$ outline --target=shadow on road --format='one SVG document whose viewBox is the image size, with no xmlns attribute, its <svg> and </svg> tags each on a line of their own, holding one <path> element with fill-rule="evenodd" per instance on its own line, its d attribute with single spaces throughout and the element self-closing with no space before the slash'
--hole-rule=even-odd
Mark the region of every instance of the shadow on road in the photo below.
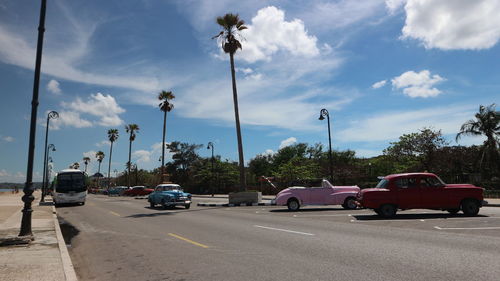
<svg viewBox="0 0 500 281">
<path fill-rule="evenodd" d="M 217 209 L 222 209 L 226 207 L 215 207 L 199 209 L 192 209 L 172 208 L 168 209 L 156 208 L 152 208 L 148 206 L 146 206 L 143 208 L 155 211 L 161 211 L 163 212 L 158 212 L 146 214 L 143 213 L 126 216 L 126 218 L 134 218 L 153 217 L 167 215 L 174 215 L 178 213 L 182 213 L 195 212 L 210 210 Z"/>
<path fill-rule="evenodd" d="M 363 221 L 367 221 L 372 220 L 376 221 L 387 220 L 395 221 L 400 220 L 407 220 L 430 219 L 436 219 L 459 218 L 475 218 L 459 214 L 454 215 L 450 214 L 443 213 L 441 214 L 399 214 L 392 218 L 384 218 L 379 216 L 375 214 L 371 215 L 352 215 L 352 217 L 358 220 Z M 478 215 L 474 217 L 485 218 L 490 216 L 482 215 Z"/>
</svg>

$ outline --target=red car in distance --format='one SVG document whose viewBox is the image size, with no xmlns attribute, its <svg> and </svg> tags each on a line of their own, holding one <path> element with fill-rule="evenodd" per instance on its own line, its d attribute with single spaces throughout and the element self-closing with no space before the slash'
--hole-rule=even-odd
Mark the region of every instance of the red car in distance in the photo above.
<svg viewBox="0 0 500 281">
<path fill-rule="evenodd" d="M 445 210 L 452 214 L 456 214 L 461 210 L 467 216 L 474 216 L 478 214 L 480 208 L 487 203 L 483 199 L 483 189 L 470 184 L 445 184 L 437 175 L 430 173 L 408 173 L 404 174 L 394 174 L 383 177 L 375 188 L 362 189 L 356 198 L 359 206 L 372 209 L 379 215 L 383 217 L 391 217 L 395 216 L 398 209 L 402 210 L 411 209 L 422 209 Z"/>
<path fill-rule="evenodd" d="M 153 192 L 154 190 L 150 188 L 146 188 L 145 186 L 135 186 L 130 189 L 126 190 L 123 194 L 123 196 L 144 196 L 149 194 Z"/>
</svg>

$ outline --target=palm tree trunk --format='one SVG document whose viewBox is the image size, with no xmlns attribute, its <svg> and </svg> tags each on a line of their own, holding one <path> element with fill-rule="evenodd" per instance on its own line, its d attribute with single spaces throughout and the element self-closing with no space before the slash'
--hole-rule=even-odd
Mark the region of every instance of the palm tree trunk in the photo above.
<svg viewBox="0 0 500 281">
<path fill-rule="evenodd" d="M 98 169 L 98 173 L 99 175 L 100 174 L 100 170 L 102 161 L 97 161 L 99 162 Z M 101 187 L 99 185 L 99 180 L 100 176 L 98 175 L 97 178 L 97 187 Z"/>
<path fill-rule="evenodd" d="M 243 149 L 241 133 L 238 104 L 237 92 L 235 74 L 234 59 L 234 55 L 231 51 L 230 56 L 231 70 L 232 80 L 233 98 L 235 115 L 236 127 L 237 136 L 238 144 L 239 166 L 240 172 L 240 191 L 246 191 L 246 183 L 244 163 Z"/>
<path fill-rule="evenodd" d="M 162 147 L 162 156 L 161 175 L 161 183 L 165 182 L 164 181 L 164 170 L 165 152 L 165 142 L 166 130 L 166 126 L 167 112 L 165 109 L 164 113 L 163 128 Z"/>
<path fill-rule="evenodd" d="M 111 142 L 110 149 L 109 163 L 108 168 L 108 182 L 107 187 L 109 191 L 110 185 L 110 176 L 111 162 L 112 154 L 113 142 Z"/>
<path fill-rule="evenodd" d="M 129 149 L 128 166 L 127 164 L 128 172 L 127 177 L 128 187 L 130 187 L 130 175 L 131 159 L 131 148 L 132 142 L 131 138 L 132 132 L 130 133 L 129 144 Z"/>
</svg>

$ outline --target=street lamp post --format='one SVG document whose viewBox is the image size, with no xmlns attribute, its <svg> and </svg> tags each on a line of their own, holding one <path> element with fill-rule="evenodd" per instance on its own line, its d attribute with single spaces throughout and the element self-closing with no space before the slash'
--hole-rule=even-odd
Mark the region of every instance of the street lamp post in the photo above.
<svg viewBox="0 0 500 281">
<path fill-rule="evenodd" d="M 48 162 L 51 158 L 49 155 L 51 150 L 52 152 L 56 151 L 55 145 L 53 144 L 49 144 L 47 147 L 47 149 L 45 151 L 47 161 L 44 163 L 47 168 L 46 170 L 44 170 L 43 178 L 43 182 L 42 193 L 41 202 L 44 202 L 44 198 L 46 195 L 48 187 L 48 183 L 49 179 L 48 175 Z"/>
<path fill-rule="evenodd" d="M 212 181 L 211 179 L 212 185 L 211 183 L 212 198 L 214 195 L 214 186 L 213 188 L 214 182 L 214 144 L 211 142 L 209 142 L 207 146 L 207 149 L 211 149 L 211 175 Z"/>
<path fill-rule="evenodd" d="M 329 116 L 329 112 L 325 109 L 321 109 L 320 114 L 319 120 L 324 120 L 325 118 L 324 119 L 325 115 L 327 118 L 328 128 L 329 148 L 329 164 L 330 180 L 333 185 L 333 163 L 332 156 L 331 139 L 330 120 Z"/>
<path fill-rule="evenodd" d="M 24 205 L 22 212 L 23 213 L 22 218 L 19 236 L 32 236 L 32 210 L 31 206 L 34 199 L 33 194 L 34 190 L 32 181 L 33 173 L 33 167 L 35 147 L 36 129 L 37 110 L 39 102 L 38 99 L 39 94 L 40 74 L 44 34 L 45 28 L 46 0 L 41 0 L 40 18 L 39 22 L 38 33 L 37 47 L 35 67 L 31 113 L 30 130 L 30 134 L 28 152 L 28 158 L 26 178 L 26 182 L 23 190 L 24 194 L 22 198 Z"/>
<path fill-rule="evenodd" d="M 43 174 L 44 176 L 42 182 L 42 191 L 41 202 L 44 202 L 46 187 L 47 184 L 45 176 L 46 175 L 47 163 L 48 156 L 47 155 L 47 145 L 48 139 L 49 123 L 50 119 L 56 119 L 60 116 L 59 115 L 56 111 L 50 111 L 47 115 L 46 127 L 45 146 L 43 169 Z"/>
</svg>

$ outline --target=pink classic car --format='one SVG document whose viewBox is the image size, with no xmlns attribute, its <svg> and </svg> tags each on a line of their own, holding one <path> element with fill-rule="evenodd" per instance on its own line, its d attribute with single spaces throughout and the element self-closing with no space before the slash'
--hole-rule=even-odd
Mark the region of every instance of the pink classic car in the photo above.
<svg viewBox="0 0 500 281">
<path fill-rule="evenodd" d="M 315 187 L 293 186 L 280 191 L 274 200 L 277 206 L 287 206 L 290 211 L 297 211 L 301 205 L 341 205 L 346 209 L 356 209 L 357 206 L 356 201 L 356 196 L 360 190 L 360 188 L 356 186 L 333 186 L 328 180 L 322 180 L 321 186 Z"/>
</svg>

